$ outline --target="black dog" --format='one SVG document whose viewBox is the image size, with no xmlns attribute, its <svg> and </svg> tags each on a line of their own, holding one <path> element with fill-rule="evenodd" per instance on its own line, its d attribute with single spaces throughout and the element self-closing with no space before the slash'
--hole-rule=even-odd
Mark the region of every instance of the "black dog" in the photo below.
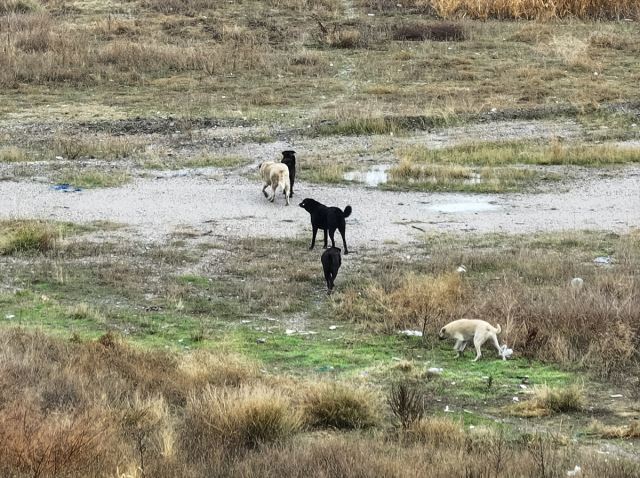
<svg viewBox="0 0 640 478">
<path fill-rule="evenodd" d="M 289 172 L 290 186 L 290 197 L 293 196 L 293 188 L 295 180 L 296 168 L 296 164 L 295 151 L 288 150 L 282 152 L 283 157 L 281 163 L 285 164 L 288 168 Z"/>
<path fill-rule="evenodd" d="M 312 199 L 306 198 L 298 205 L 310 213 L 313 232 L 312 242 L 310 249 L 314 247 L 318 229 L 324 230 L 324 248 L 327 248 L 327 231 L 332 241 L 332 247 L 335 247 L 334 234 L 337 228 L 342 236 L 345 255 L 349 254 L 345 238 L 345 219 L 351 214 L 352 210 L 351 205 L 345 208 L 344 212 L 337 207 L 328 207 Z"/>
<path fill-rule="evenodd" d="M 331 293 L 334 286 L 334 282 L 341 264 L 341 249 L 332 247 L 325 250 L 321 256 L 321 260 L 328 289 L 328 293 Z"/>
</svg>

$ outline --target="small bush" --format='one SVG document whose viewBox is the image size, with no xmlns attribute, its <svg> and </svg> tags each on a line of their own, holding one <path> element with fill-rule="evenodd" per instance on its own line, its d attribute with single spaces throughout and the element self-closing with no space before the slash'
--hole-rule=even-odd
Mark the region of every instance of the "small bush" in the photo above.
<svg viewBox="0 0 640 478">
<path fill-rule="evenodd" d="M 388 404 L 395 416 L 401 427 L 406 430 L 413 424 L 420 421 L 424 414 L 424 394 L 406 383 L 393 384 L 387 400 Z"/>
<path fill-rule="evenodd" d="M 468 39 L 468 34 L 466 30 L 463 26 L 454 23 L 444 22 L 438 23 L 419 23 L 397 27 L 393 32 L 393 39 L 399 41 L 463 41 Z"/>
<path fill-rule="evenodd" d="M 257 365 L 249 360 L 245 357 L 238 355 L 218 354 L 205 351 L 198 351 L 184 356 L 179 366 L 179 370 L 186 375 L 191 383 L 193 387 L 201 387 L 206 384 L 210 384 L 214 386 L 226 386 L 239 387 L 243 385 L 257 382 L 261 375 L 260 371 Z"/>
<path fill-rule="evenodd" d="M 407 428 L 404 435 L 405 439 L 411 442 L 422 443 L 427 445 L 431 448 L 439 447 L 448 448 L 461 448 L 465 445 L 466 436 L 460 424 L 448 419 L 439 417 L 435 417 L 427 420 L 420 420 L 412 422 Z"/>
<path fill-rule="evenodd" d="M 44 221 L 34 220 L 10 220 L 8 221 L 0 221 L 0 255 L 10 255 L 25 252 L 45 252 L 54 248 L 57 240 L 61 238 L 61 233 L 50 223 Z"/>
<path fill-rule="evenodd" d="M 371 393 L 361 388 L 353 389 L 343 385 L 332 383 L 324 383 L 311 386 L 305 395 L 303 407 L 305 420 L 308 426 L 315 428 L 360 429 L 375 426 L 378 422 L 378 417 L 375 400 Z"/>
<path fill-rule="evenodd" d="M 575 385 L 569 387 L 553 389 L 546 385 L 544 385 L 535 389 L 533 398 L 529 401 L 518 404 L 512 407 L 512 413 L 522 416 L 545 416 L 554 413 L 558 413 L 577 412 L 582 410 L 583 404 L 581 389 Z"/>
<path fill-rule="evenodd" d="M 207 386 L 201 394 L 194 394 L 189 398 L 186 408 L 185 426 L 183 436 L 189 451 L 197 454 L 206 453 L 219 446 L 253 448 L 261 444 L 278 442 L 293 435 L 299 430 L 301 423 L 300 413 L 293 409 L 290 400 L 280 392 L 263 386 L 245 386 L 235 389 L 218 389 Z"/>
</svg>

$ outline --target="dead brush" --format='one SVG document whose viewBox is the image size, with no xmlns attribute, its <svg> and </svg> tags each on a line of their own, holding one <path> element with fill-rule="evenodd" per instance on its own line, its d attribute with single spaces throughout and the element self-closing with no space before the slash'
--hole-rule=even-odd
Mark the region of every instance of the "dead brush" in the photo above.
<svg viewBox="0 0 640 478">
<path fill-rule="evenodd" d="M 459 24 L 448 22 L 431 22 L 427 23 L 418 23 L 394 27 L 392 35 L 393 40 L 400 41 L 436 41 L 440 42 L 449 41 L 463 41 L 468 39 L 469 35 L 465 27 Z"/>
<path fill-rule="evenodd" d="M 200 350 L 184 356 L 180 362 L 178 370 L 186 376 L 189 388 L 197 389 L 209 384 L 213 386 L 239 387 L 243 385 L 257 383 L 261 377 L 261 373 L 256 363 L 243 356 L 222 354 Z"/>
<path fill-rule="evenodd" d="M 39 252 L 43 253 L 55 249 L 62 238 L 62 231 L 51 223 L 46 221 L 34 220 L 14 219 L 8 220 L 0 221 L 0 255 L 13 255 L 18 253 Z"/>
<path fill-rule="evenodd" d="M 316 383 L 308 386 L 302 401 L 302 406 L 304 421 L 309 428 L 360 429 L 371 427 L 377 425 L 379 421 L 377 398 L 370 391 L 363 388 L 351 388 L 345 385 L 336 383 Z"/>
<path fill-rule="evenodd" d="M 227 447 L 255 448 L 261 444 L 278 442 L 297 433 L 301 425 L 301 415 L 292 405 L 290 399 L 281 392 L 263 385 L 256 385 L 230 389 L 221 389 L 208 386 L 202 391 L 191 395 L 186 405 L 184 427 L 182 433 L 182 440 L 190 453 L 205 454 L 221 445 Z"/>
<path fill-rule="evenodd" d="M 435 418 L 423 419 L 412 422 L 405 431 L 404 437 L 408 442 L 424 444 L 432 448 L 460 449 L 464 448 L 466 441 L 466 435 L 460 423 L 458 423 L 450 419 L 439 417 L 433 417 Z"/>
<path fill-rule="evenodd" d="M 415 422 L 419 422 L 423 417 L 425 412 L 424 405 L 426 396 L 424 392 L 417 389 L 406 382 L 401 382 L 397 384 L 393 384 L 387 398 L 387 403 L 396 418 L 398 425 L 404 430 L 408 430 Z"/>
<path fill-rule="evenodd" d="M 534 389 L 534 395 L 530 400 L 513 405 L 508 409 L 511 414 L 526 417 L 532 417 L 547 416 L 556 413 L 563 413 L 578 412 L 583 409 L 583 404 L 582 391 L 576 384 L 568 387 L 554 389 L 545 384 Z"/>
</svg>

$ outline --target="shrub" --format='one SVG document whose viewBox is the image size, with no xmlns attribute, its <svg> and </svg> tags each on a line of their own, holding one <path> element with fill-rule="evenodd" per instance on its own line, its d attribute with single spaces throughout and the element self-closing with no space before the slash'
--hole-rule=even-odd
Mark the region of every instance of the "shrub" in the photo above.
<svg viewBox="0 0 640 478">
<path fill-rule="evenodd" d="M 460 423 L 457 423 L 450 419 L 439 417 L 435 417 L 425 420 L 420 420 L 412 422 L 407 428 L 404 435 L 405 439 L 411 442 L 422 443 L 427 445 L 431 448 L 439 447 L 448 448 L 454 448 L 458 449 L 464 446 L 466 438 L 464 431 Z"/>
<path fill-rule="evenodd" d="M 184 429 L 182 436 L 188 451 L 197 455 L 208 454 L 210 450 L 220 446 L 248 448 L 253 448 L 261 444 L 277 442 L 294 435 L 299 429 L 301 424 L 301 414 L 292 408 L 290 400 L 279 391 L 262 386 L 245 386 L 235 389 L 216 389 L 208 385 L 201 394 L 192 394 L 187 403 Z"/>
<path fill-rule="evenodd" d="M 406 430 L 413 424 L 420 421 L 424 414 L 424 394 L 406 383 L 401 383 L 397 384 L 393 384 L 389 395 L 386 400 L 388 404 L 402 428 Z"/>
<path fill-rule="evenodd" d="M 393 30 L 393 39 L 401 41 L 463 41 L 468 39 L 468 34 L 465 28 L 458 24 L 447 22 L 440 22 L 436 23 L 418 23 L 397 27 Z"/>
<path fill-rule="evenodd" d="M 362 388 L 353 389 L 341 384 L 331 383 L 320 383 L 310 387 L 304 397 L 303 411 L 307 425 L 313 428 L 360 429 L 375 426 L 378 422 L 378 415 L 375 400 L 371 393 Z"/>
<path fill-rule="evenodd" d="M 61 234 L 52 224 L 45 221 L 35 220 L 9 220 L 7 221 L 0 221 L 0 255 L 10 255 L 23 252 L 45 252 L 54 248 L 57 240 L 60 238 Z"/>
<path fill-rule="evenodd" d="M 563 388 L 559 388 L 553 389 L 546 385 L 535 388 L 533 399 L 513 406 L 511 410 L 513 414 L 524 416 L 543 416 L 555 413 L 577 412 L 582 410 L 583 404 L 581 389 L 575 385 Z"/>
</svg>

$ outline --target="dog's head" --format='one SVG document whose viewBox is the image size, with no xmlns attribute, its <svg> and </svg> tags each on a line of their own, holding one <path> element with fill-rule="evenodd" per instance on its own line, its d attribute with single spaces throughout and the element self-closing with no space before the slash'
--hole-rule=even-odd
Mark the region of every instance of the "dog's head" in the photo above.
<svg viewBox="0 0 640 478">
<path fill-rule="evenodd" d="M 448 336 L 446 328 L 446 326 L 441 328 L 438 335 L 440 341 L 441 340 L 445 340 Z"/>
<path fill-rule="evenodd" d="M 317 202 L 315 200 L 308 198 L 306 198 L 298 205 L 302 208 L 308 211 L 311 211 Z"/>
<path fill-rule="evenodd" d="M 295 151 L 289 150 L 282 152 L 283 158 L 283 159 L 287 158 L 291 158 L 295 160 Z"/>
</svg>

